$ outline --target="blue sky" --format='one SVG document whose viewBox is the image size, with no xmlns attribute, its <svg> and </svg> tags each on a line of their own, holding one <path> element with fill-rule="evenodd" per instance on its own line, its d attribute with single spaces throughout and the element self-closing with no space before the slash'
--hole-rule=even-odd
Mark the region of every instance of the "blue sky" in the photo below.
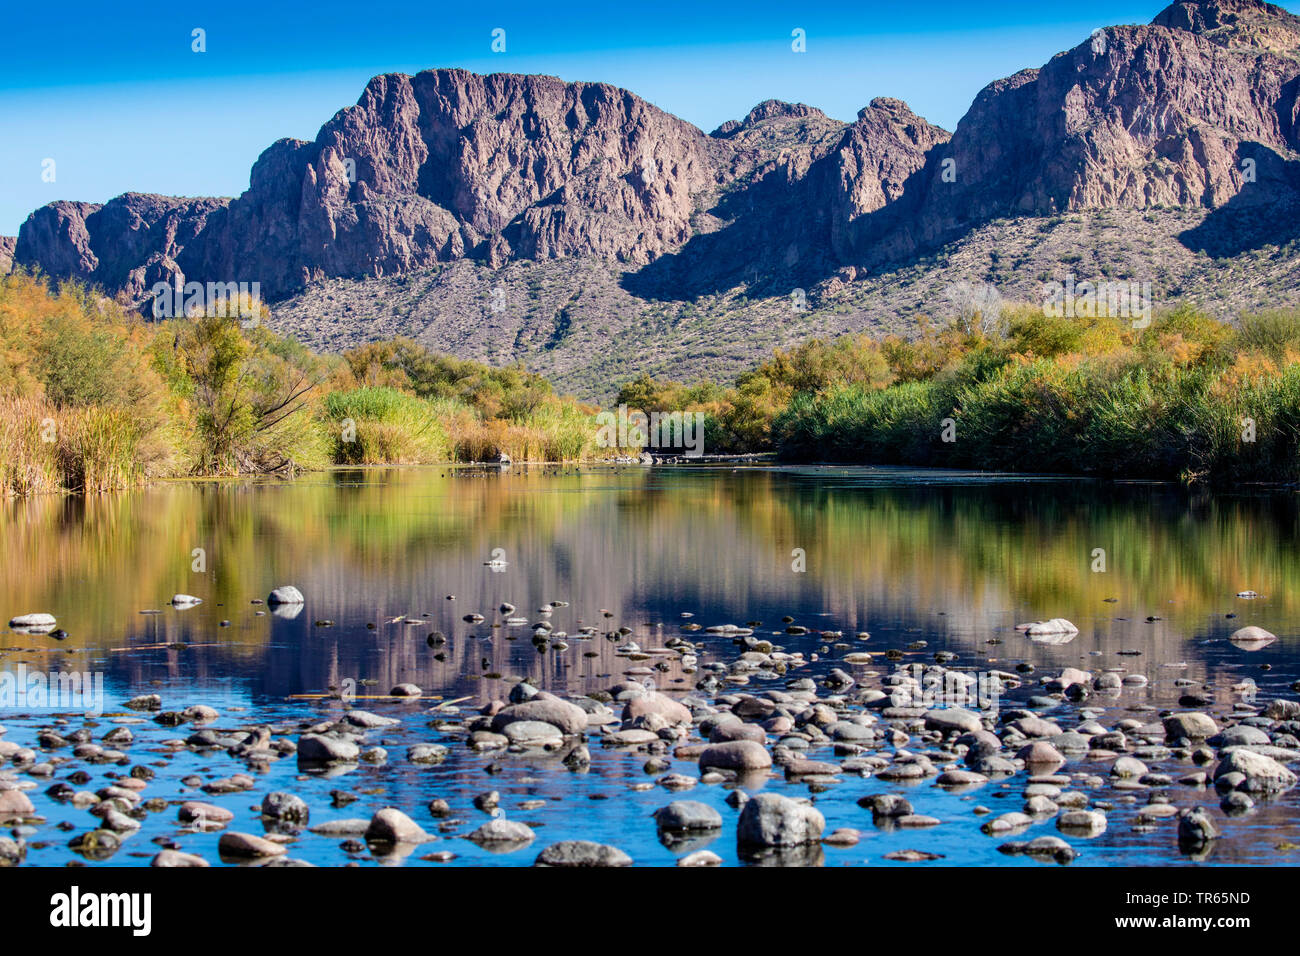
<svg viewBox="0 0 1300 956">
<path fill-rule="evenodd" d="M 264 2 L 105 4 L 72 0 L 64 4 L 14 3 L 6 12 L 0 36 L 0 234 L 13 235 L 31 210 L 56 198 L 101 202 L 130 190 L 180 195 L 235 195 L 247 187 L 249 166 L 266 146 L 282 136 L 310 139 L 337 110 L 355 102 L 370 75 L 450 65 L 481 72 L 548 73 L 569 80 L 597 80 L 621 85 L 708 131 L 768 97 L 808 103 L 846 121 L 878 94 L 900 97 L 925 117 L 951 130 L 983 85 L 1078 44 L 1098 25 L 1148 22 L 1163 4 L 1102 0 L 1092 5 L 1055 5 L 1027 0 L 819 3 L 768 2 L 562 3 L 317 2 L 293 5 Z M 806 31 L 806 53 L 791 52 L 791 32 Z M 506 52 L 492 53 L 492 30 L 505 29 Z M 206 31 L 206 53 L 191 51 L 193 29 Z M 54 183 L 41 179 L 44 160 L 54 159 Z"/>
</svg>

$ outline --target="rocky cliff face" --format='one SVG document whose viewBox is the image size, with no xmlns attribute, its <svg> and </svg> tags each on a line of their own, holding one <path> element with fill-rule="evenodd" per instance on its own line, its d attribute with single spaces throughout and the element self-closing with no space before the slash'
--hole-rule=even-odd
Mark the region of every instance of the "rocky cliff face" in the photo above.
<svg viewBox="0 0 1300 956">
<path fill-rule="evenodd" d="M 633 264 L 643 263 L 687 238 L 694 194 L 712 184 L 707 138 L 698 130 L 625 91 L 601 84 L 567 84 L 548 76 L 478 75 L 458 70 L 434 70 L 413 76 L 390 75 L 373 78 L 357 105 L 342 111 L 323 127 L 313 144 L 285 139 L 264 152 L 253 169 L 249 191 L 234 201 L 203 237 L 202 272 L 227 277 L 257 276 L 272 297 L 324 276 L 378 276 L 468 257 L 499 263 L 511 258 L 544 259 L 587 254 Z"/>
<path fill-rule="evenodd" d="M 895 101 L 876 101 L 849 127 L 808 106 L 768 101 L 710 136 L 621 89 L 601 84 L 567 83 L 546 76 L 478 75 L 458 70 L 433 70 L 413 76 L 383 75 L 372 80 L 356 106 L 339 111 L 312 142 L 279 140 L 254 165 L 248 190 L 235 200 L 183 200 L 129 193 L 105 205 L 59 202 L 35 211 L 21 230 L 16 257 L 58 276 L 77 276 L 140 300 L 158 280 L 259 281 L 264 295 L 274 300 L 324 277 L 380 277 L 467 258 L 498 267 L 509 261 L 589 256 L 635 269 L 686 246 L 693 235 L 716 232 L 744 219 L 745 226 L 729 234 L 730 249 L 714 271 L 755 259 L 750 242 L 775 229 L 783 236 L 781 259 L 823 261 L 832 229 L 841 245 L 852 247 L 852 222 L 860 212 L 898 198 L 904 180 L 921 166 L 924 147 L 946 136 Z M 835 188 L 828 207 L 812 182 Z"/>
<path fill-rule="evenodd" d="M 6 275 L 11 271 L 13 263 L 13 256 L 16 243 L 16 237 L 12 237 L 0 236 L 0 275 Z"/>
<path fill-rule="evenodd" d="M 59 278 L 75 278 L 101 285 L 110 292 L 122 292 L 139 302 L 156 281 L 171 281 L 199 265 L 186 250 L 205 229 L 209 215 L 226 207 L 226 199 L 186 199 L 129 193 L 102 204 L 57 201 L 35 211 L 22 226 L 16 245 L 15 263 L 40 266 L 47 274 Z"/>
<path fill-rule="evenodd" d="M 895 256 L 950 240 L 979 224 L 999 217 L 1055 215 L 1069 210 L 1123 207 L 1199 206 L 1215 210 L 1234 201 L 1267 205 L 1293 201 L 1288 165 L 1296 160 L 1300 37 L 1300 18 L 1258 0 L 1218 0 L 1202 3 L 1177 3 L 1160 14 L 1152 26 L 1107 28 L 1036 70 L 1027 70 L 985 87 L 927 172 L 919 216 L 906 234 L 889 237 L 882 245 Z"/>
<path fill-rule="evenodd" d="M 584 258 L 615 265 L 638 297 L 682 299 L 742 286 L 765 292 L 880 273 L 998 219 L 1057 215 L 1074 210 L 1190 206 L 1265 220 L 1297 204 L 1300 93 L 1300 18 L 1258 0 L 1196 0 L 1167 7 L 1149 26 L 1108 27 L 1042 66 L 993 83 L 982 91 L 951 137 L 894 99 L 877 98 L 850 125 L 834 121 L 810 106 L 768 101 L 709 135 L 617 87 L 534 76 L 472 74 L 456 69 L 375 77 L 356 105 L 340 111 L 311 142 L 283 139 L 266 150 L 253 167 L 248 191 L 231 201 L 127 194 L 106 204 L 55 202 L 33 213 L 18 236 L 14 261 L 89 280 L 140 301 L 157 280 L 257 281 L 272 301 L 328 277 L 391 277 L 466 258 L 493 270 L 513 262 Z M 1241 237 L 1209 220 L 1206 228 L 1229 250 Z"/>
</svg>

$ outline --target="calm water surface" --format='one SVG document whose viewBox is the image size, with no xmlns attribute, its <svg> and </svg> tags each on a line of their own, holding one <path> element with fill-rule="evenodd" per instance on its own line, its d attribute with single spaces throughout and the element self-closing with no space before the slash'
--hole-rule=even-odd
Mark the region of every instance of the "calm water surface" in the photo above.
<svg viewBox="0 0 1300 956">
<path fill-rule="evenodd" d="M 312 863 L 424 866 L 423 853 L 451 849 L 458 865 L 527 865 L 547 843 L 576 837 L 614 843 L 642 864 L 665 865 L 701 846 L 739 864 L 726 787 L 702 785 L 680 794 L 631 788 L 649 781 L 643 753 L 602 749 L 594 737 L 589 773 L 506 754 L 478 755 L 432 728 L 426 710 L 441 697 L 468 711 L 508 692 L 510 677 L 567 695 L 607 689 L 633 665 L 604 639 L 572 640 L 566 652 L 537 654 L 527 628 L 492 627 L 505 600 L 531 619 L 545 602 L 568 601 L 549 618 L 557 630 L 626 625 L 644 649 L 679 634 L 684 611 L 702 625 L 763 621 L 758 633 L 782 631 L 784 614 L 815 631 L 844 631 L 844 647 L 815 635 L 773 639 L 819 660 L 794 676 L 820 677 L 850 650 L 900 649 L 921 663 L 946 649 L 967 669 L 1123 667 L 1147 675 L 1151 684 L 1097 703 L 1107 724 L 1177 706 L 1179 677 L 1208 683 L 1218 715 L 1241 697 L 1231 688 L 1249 677 L 1263 699 L 1287 695 L 1300 674 L 1300 511 L 1292 494 L 1191 495 L 1168 486 L 1006 478 L 946 472 L 849 468 L 515 468 L 508 471 L 438 468 L 333 471 L 286 483 L 167 484 L 141 493 L 87 500 L 55 498 L 0 504 L 0 614 L 51 611 L 70 635 L 64 642 L 7 632 L 0 636 L 0 668 L 104 672 L 108 706 L 93 728 L 96 740 L 130 714 L 120 704 L 137 693 L 161 693 L 166 710 L 204 702 L 222 711 L 217 728 L 272 722 L 280 733 L 341 713 L 341 702 L 318 697 L 353 680 L 360 694 L 381 694 L 398 682 L 418 683 L 427 695 L 418 705 L 366 699 L 357 705 L 404 721 L 367 737 L 390 750 L 389 763 L 330 776 L 301 773 L 292 757 L 271 764 L 252 792 L 210 798 L 180 780 L 194 773 L 206 780 L 248 769 L 225 753 L 169 753 L 160 742 L 191 732 L 140 721 L 129 756 L 158 772 L 144 796 L 210 800 L 236 812 L 232 829 L 261 832 L 254 808 L 268 789 L 291 790 L 309 801 L 313 824 L 397 805 L 433 831 L 428 801 L 445 797 L 463 822 L 403 859 L 349 856 L 333 838 L 304 835 L 289 853 Z M 850 849 L 815 849 L 785 862 L 892 865 L 882 855 L 905 848 L 941 853 L 949 864 L 1040 865 L 998 853 L 973 809 L 1020 810 L 1024 777 L 953 795 L 925 783 L 907 788 L 849 774 L 814 798 L 828 825 L 860 828 L 863 842 Z M 1297 795 L 1291 792 L 1241 818 L 1224 819 L 1215 794 L 1174 787 L 1174 802 L 1207 804 L 1224 834 L 1202 863 L 1293 863 L 1300 859 Z M 1093 797 L 1115 803 L 1104 835 L 1070 841 L 1082 854 L 1075 865 L 1180 863 L 1172 822 L 1134 831 L 1136 805 L 1103 787 Z M 30 838 L 29 864 L 60 865 L 75 858 L 66 840 L 94 822 L 88 813 L 43 797 L 48 780 L 29 793 L 46 822 Z M 469 803 L 475 793 L 498 789 L 508 816 L 538 829 L 532 847 L 496 855 L 463 838 L 487 818 Z M 718 806 L 726 825 L 715 837 L 670 847 L 660 844 L 650 813 L 675 798 Z M 217 835 L 181 831 L 173 808 L 151 816 L 110 863 L 147 864 L 162 836 L 217 863 Z M 934 829 L 893 833 L 875 828 L 857 799 L 882 790 L 905 791 L 918 810 L 944 821 Z M 1017 622 L 1059 616 L 1074 620 L 1082 632 L 1066 645 L 1035 644 L 1012 629 Z M 296 584 L 308 599 L 301 615 L 282 618 L 251 602 L 281 584 Z M 6 740 L 28 745 L 54 713 L 0 710 Z M 1244 624 L 1259 624 L 1280 637 L 1262 650 L 1243 651 L 1226 638 Z M 452 756 L 434 768 L 405 762 L 407 744 L 447 742 Z M 697 680 L 674 666 L 656 677 L 660 689 L 686 694 Z M 729 639 L 695 634 L 711 651 L 702 660 L 730 661 L 738 652 Z M 174 610 L 166 604 L 179 591 L 204 599 L 196 609 Z M 1063 770 L 1105 773 L 1105 762 L 1074 758 Z M 810 786 L 772 778 L 766 787 L 804 797 Z M 425 640 L 435 629 L 449 638 L 440 662 Z M 97 765 L 91 790 L 127 768 Z M 358 795 L 347 808 L 330 806 L 334 788 Z M 1176 777 L 1195 768 L 1170 760 L 1155 767 Z M 1015 838 L 1058 833 L 1049 820 Z M 1014 707 L 1034 691 L 1027 685 L 1002 704 Z M 482 626 L 461 621 L 472 610 L 489 616 Z M 673 770 L 697 776 L 693 762 L 674 761 Z M 792 571 L 796 548 L 805 555 L 806 572 Z M 1234 595 L 1248 587 L 1262 596 L 1249 602 Z M 1059 709 L 1065 727 L 1076 722 L 1069 706 Z M 785 684 L 751 681 L 751 693 Z M 79 763 L 60 766 L 53 780 L 64 779 Z"/>
</svg>

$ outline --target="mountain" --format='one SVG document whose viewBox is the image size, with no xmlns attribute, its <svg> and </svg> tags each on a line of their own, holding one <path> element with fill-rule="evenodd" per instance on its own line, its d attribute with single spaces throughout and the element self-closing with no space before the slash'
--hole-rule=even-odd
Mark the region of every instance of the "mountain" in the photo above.
<svg viewBox="0 0 1300 956">
<path fill-rule="evenodd" d="M 252 168 L 249 189 L 235 199 L 184 199 L 128 193 L 103 205 L 61 201 L 38 209 L 23 223 L 12 261 L 89 281 L 143 304 L 156 281 L 257 281 L 273 308 L 273 324 L 318 347 L 338 348 L 401 332 L 458 354 L 494 361 L 520 360 L 583 394 L 605 398 L 616 379 L 644 370 L 686 378 L 729 375 L 766 350 L 804 337 L 855 330 L 910 331 L 919 313 L 942 314 L 954 282 L 993 282 L 1006 298 L 1039 298 L 1042 282 L 1065 275 L 1148 279 L 1162 298 L 1191 297 L 1226 317 L 1243 308 L 1294 300 L 1300 198 L 1300 18 L 1259 0 L 1199 0 L 1172 4 L 1147 25 L 1106 27 L 1044 65 L 987 85 L 950 136 L 891 97 L 876 98 L 846 125 L 807 105 L 768 101 L 708 134 L 617 87 L 544 77 L 442 70 L 374 77 L 356 104 L 337 113 L 312 141 L 280 140 Z"/>
</svg>

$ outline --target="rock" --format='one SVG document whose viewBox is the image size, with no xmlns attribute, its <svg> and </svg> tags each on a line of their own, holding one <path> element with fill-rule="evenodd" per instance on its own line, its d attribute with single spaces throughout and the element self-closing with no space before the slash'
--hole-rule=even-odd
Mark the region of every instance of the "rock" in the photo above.
<svg viewBox="0 0 1300 956">
<path fill-rule="evenodd" d="M 1050 797 L 1042 795 L 1035 795 L 1028 798 L 1023 808 L 1024 812 L 1032 816 L 1045 816 L 1057 814 L 1059 807 Z"/>
<path fill-rule="evenodd" d="M 900 828 L 925 828 L 939 825 L 941 821 L 937 818 L 932 816 L 917 814 L 910 814 L 894 818 L 893 823 Z"/>
<path fill-rule="evenodd" d="M 635 729 L 628 729 L 605 734 L 601 741 L 604 745 L 612 747 L 645 745 L 660 739 L 657 734 L 649 730 Z"/>
<path fill-rule="evenodd" d="M 1071 667 L 1065 667 L 1059 676 L 1048 682 L 1048 687 L 1057 690 L 1067 690 L 1074 685 L 1090 685 L 1093 676 L 1086 671 Z"/>
<path fill-rule="evenodd" d="M 1094 689 L 1101 691 L 1116 691 L 1121 689 L 1123 685 L 1123 679 L 1120 674 L 1111 671 L 1107 671 L 1097 676 L 1093 683 Z"/>
<path fill-rule="evenodd" d="M 823 838 L 822 842 L 826 845 L 840 847 L 848 847 L 856 845 L 860 842 L 861 834 L 857 829 L 844 827 L 835 830 Z"/>
<path fill-rule="evenodd" d="M 1170 715 L 1162 720 L 1167 739 L 1174 740 L 1180 738 L 1186 738 L 1190 740 L 1199 740 L 1211 737 L 1218 733 L 1219 729 L 1214 720 L 1207 715 L 1195 712 L 1189 712 Z"/>
<path fill-rule="evenodd" d="M 263 816 L 271 819 L 301 826 L 305 826 L 309 820 L 309 809 L 305 801 L 293 794 L 285 792 L 271 792 L 264 796 L 261 806 L 261 812 Z"/>
<path fill-rule="evenodd" d="M 1035 821 L 1029 815 L 1019 812 L 1006 812 L 985 822 L 981 826 L 982 831 L 991 835 L 1006 833 L 1032 825 Z"/>
<path fill-rule="evenodd" d="M 1107 826 L 1107 819 L 1104 813 L 1099 811 L 1079 810 L 1070 810 L 1057 817 L 1057 827 L 1064 831 L 1068 831 L 1087 836 L 1094 836 L 1104 832 Z"/>
<path fill-rule="evenodd" d="M 938 854 L 910 849 L 895 851 L 885 854 L 883 858 L 890 861 L 907 862 L 926 862 L 945 858 L 943 854 Z"/>
<path fill-rule="evenodd" d="M 56 619 L 53 615 L 46 613 L 28 613 L 11 618 L 8 623 L 10 629 L 32 633 L 48 633 L 56 627 L 57 623 Z"/>
<path fill-rule="evenodd" d="M 522 703 L 509 705 L 497 713 L 492 720 L 492 730 L 504 733 L 509 724 L 518 721 L 533 721 L 551 724 L 566 735 L 577 735 L 587 728 L 587 714 L 581 707 L 544 692 L 538 692 L 534 697 Z"/>
<path fill-rule="evenodd" d="M 691 711 L 681 703 L 661 693 L 656 692 L 628 700 L 624 707 L 621 719 L 625 725 L 639 717 L 650 714 L 657 714 L 667 720 L 670 725 L 679 726 L 689 725 L 692 721 Z"/>
<path fill-rule="evenodd" d="M 1110 775 L 1116 778 L 1135 778 L 1140 777 L 1148 772 L 1148 767 L 1139 760 L 1131 756 L 1120 756 L 1111 764 Z"/>
<path fill-rule="evenodd" d="M 234 815 L 230 810 L 213 804 L 194 801 L 188 801 L 180 805 L 177 818 L 183 823 L 214 824 L 224 824 L 233 819 Z"/>
<path fill-rule="evenodd" d="M 1000 852 L 1011 855 L 1024 855 L 1044 859 L 1050 859 L 1060 863 L 1069 863 L 1079 855 L 1067 842 L 1058 837 L 1045 835 L 1026 842 L 1009 842 L 998 847 Z"/>
<path fill-rule="evenodd" d="M 572 840 L 558 842 L 547 847 L 539 854 L 534 863 L 535 866 L 563 867 L 615 867 L 630 866 L 633 861 L 626 853 L 614 847 L 584 840 Z"/>
<path fill-rule="evenodd" d="M 413 745 L 407 748 L 406 757 L 409 762 L 420 764 L 435 764 L 443 762 L 448 755 L 449 751 L 445 745 L 430 743 L 422 743 Z"/>
<path fill-rule="evenodd" d="M 1219 833 L 1206 811 L 1202 807 L 1196 806 L 1182 809 L 1179 814 L 1178 829 L 1178 838 L 1180 845 L 1196 847 L 1201 846 L 1218 837 Z"/>
<path fill-rule="evenodd" d="M 193 705 L 182 710 L 182 716 L 184 720 L 194 723 L 204 723 L 216 720 L 220 715 L 215 709 L 206 705 Z"/>
<path fill-rule="evenodd" d="M 525 824 L 503 818 L 494 818 L 469 834 L 467 838 L 478 843 L 527 843 L 535 838 L 535 832 Z"/>
<path fill-rule="evenodd" d="M 953 769 L 942 772 L 936 780 L 936 785 L 948 787 L 977 786 L 988 782 L 989 778 L 983 774 L 972 771 L 957 769 Z"/>
<path fill-rule="evenodd" d="M 512 686 L 508 696 L 510 703 L 522 703 L 532 698 L 538 693 L 538 689 L 534 686 L 526 681 L 520 681 Z"/>
<path fill-rule="evenodd" d="M 696 801 L 683 800 L 673 802 L 653 813 L 658 829 L 669 831 L 713 830 L 721 828 L 723 824 L 721 813 L 706 804 Z"/>
<path fill-rule="evenodd" d="M 200 856 L 169 849 L 164 849 L 153 857 L 150 864 L 152 867 L 165 868 L 179 868 L 183 867 L 194 868 L 208 867 L 210 864 Z"/>
<path fill-rule="evenodd" d="M 223 856 L 245 858 L 271 857 L 286 854 L 286 846 L 255 835 L 233 831 L 228 831 L 222 834 L 218 844 L 219 853 Z"/>
<path fill-rule="evenodd" d="M 1036 740 L 1017 751 L 1016 757 L 1027 764 L 1039 767 L 1050 766 L 1059 766 L 1064 763 L 1065 759 L 1055 747 L 1043 740 Z"/>
<path fill-rule="evenodd" d="M 904 797 L 898 794 L 878 794 L 862 798 L 858 802 L 860 806 L 871 810 L 873 818 L 886 820 L 910 815 L 914 813 L 913 805 Z"/>
<path fill-rule="evenodd" d="M 1300 701 L 1287 700 L 1278 698 L 1269 702 L 1265 708 L 1263 716 L 1276 720 L 1295 720 L 1300 719 Z"/>
<path fill-rule="evenodd" d="M 1240 773 L 1243 777 L 1241 788 L 1251 792 L 1268 792 L 1285 790 L 1295 785 L 1297 778 L 1289 769 L 1271 757 L 1244 749 L 1232 749 L 1224 755 L 1214 770 L 1213 777 L 1217 784 L 1221 778 L 1233 773 Z"/>
<path fill-rule="evenodd" d="M 741 771 L 750 771 L 761 770 L 771 767 L 772 763 L 771 755 L 763 745 L 751 740 L 740 740 L 711 745 L 700 754 L 699 765 L 702 771 L 708 768 Z"/>
<path fill-rule="evenodd" d="M 310 827 L 308 831 L 315 835 L 335 838 L 349 836 L 364 836 L 369 828 L 370 820 L 362 818 L 349 818 L 327 821 Z"/>
<path fill-rule="evenodd" d="M 202 603 L 202 599 L 191 595 L 178 593 L 173 596 L 170 602 L 174 607 L 180 609 L 192 607 Z"/>
<path fill-rule="evenodd" d="M 35 814 L 35 807 L 23 791 L 16 789 L 0 789 L 0 820 L 9 820 L 28 817 Z"/>
<path fill-rule="evenodd" d="M 1276 635 L 1260 627 L 1251 625 L 1237 630 L 1228 638 L 1232 643 L 1247 647 L 1257 648 L 1273 642 L 1277 639 Z"/>
<path fill-rule="evenodd" d="M 376 811 L 365 834 L 366 841 L 383 844 L 416 843 L 426 842 L 434 838 L 423 830 L 417 823 L 401 811 L 391 807 Z"/>
<path fill-rule="evenodd" d="M 819 841 L 826 824 L 823 815 L 812 806 L 774 793 L 763 792 L 752 796 L 741 811 L 737 832 L 738 843 L 765 847 L 794 846 Z"/>
<path fill-rule="evenodd" d="M 1268 734 L 1259 728 L 1242 724 L 1226 728 L 1219 733 L 1209 738 L 1207 742 L 1213 746 L 1221 749 L 1236 746 L 1256 746 L 1261 745 L 1268 746 L 1271 742 Z"/>
<path fill-rule="evenodd" d="M 560 747 L 563 743 L 563 735 L 559 728 L 548 722 L 527 720 L 508 723 L 504 728 L 504 735 L 509 743 L 527 747 Z"/>
<path fill-rule="evenodd" d="M 721 857 L 709 850 L 698 850 L 680 858 L 676 865 L 680 867 L 718 866 L 723 862 Z"/>
<path fill-rule="evenodd" d="M 1017 630 L 1022 630 L 1028 637 L 1052 637 L 1078 633 L 1078 628 L 1069 621 L 1063 618 L 1056 618 L 1046 621 L 1033 622 L 1027 624 L 1017 625 Z"/>
<path fill-rule="evenodd" d="M 1241 791 L 1234 790 L 1226 794 L 1221 801 L 1220 806 L 1224 813 L 1228 815 L 1241 814 L 1247 812 L 1255 806 L 1255 801 L 1245 793 Z"/>
<path fill-rule="evenodd" d="M 977 732 L 983 730 L 983 725 L 979 715 L 971 711 L 959 708 L 930 709 L 924 716 L 926 729 L 936 730 L 946 733 Z"/>
<path fill-rule="evenodd" d="M 660 778 L 655 782 L 659 785 L 673 791 L 689 789 L 693 788 L 698 782 L 695 778 L 680 774 L 670 773 Z"/>
<path fill-rule="evenodd" d="M 350 762 L 358 759 L 360 751 L 358 745 L 351 740 L 338 737 L 315 734 L 302 735 L 298 742 L 297 756 L 300 763 Z"/>
<path fill-rule="evenodd" d="M 373 729 L 400 725 L 400 721 L 394 718 L 385 717 L 365 711 L 357 710 L 350 710 L 342 719 L 349 725 L 364 729 Z"/>
<path fill-rule="evenodd" d="M 290 585 L 277 587 L 270 592 L 266 601 L 267 605 L 290 605 L 303 604 L 305 600 L 304 596 L 298 588 Z"/>
<path fill-rule="evenodd" d="M 141 828 L 140 822 L 126 815 L 110 805 L 103 811 L 101 827 L 119 834 L 127 834 L 132 833 Z M 91 809 L 94 813 L 99 807 Z"/>
<path fill-rule="evenodd" d="M 80 834 L 69 841 L 69 847 L 76 852 L 90 859 L 98 861 L 110 858 L 122 846 L 122 839 L 119 835 L 108 829 L 98 829 Z"/>
<path fill-rule="evenodd" d="M 1055 723 L 1036 716 L 1018 718 L 1009 725 L 1025 737 L 1030 738 L 1048 738 L 1062 735 L 1062 729 Z"/>
<path fill-rule="evenodd" d="M 398 697 L 417 698 L 421 697 L 423 692 L 419 686 L 411 683 L 402 683 L 393 687 L 390 691 L 390 696 Z"/>
<path fill-rule="evenodd" d="M 822 761 L 815 761 L 800 757 L 794 757 L 785 761 L 783 765 L 787 779 L 793 779 L 808 776 L 816 776 L 829 777 L 839 773 L 842 769 L 838 764 Z"/>
</svg>

